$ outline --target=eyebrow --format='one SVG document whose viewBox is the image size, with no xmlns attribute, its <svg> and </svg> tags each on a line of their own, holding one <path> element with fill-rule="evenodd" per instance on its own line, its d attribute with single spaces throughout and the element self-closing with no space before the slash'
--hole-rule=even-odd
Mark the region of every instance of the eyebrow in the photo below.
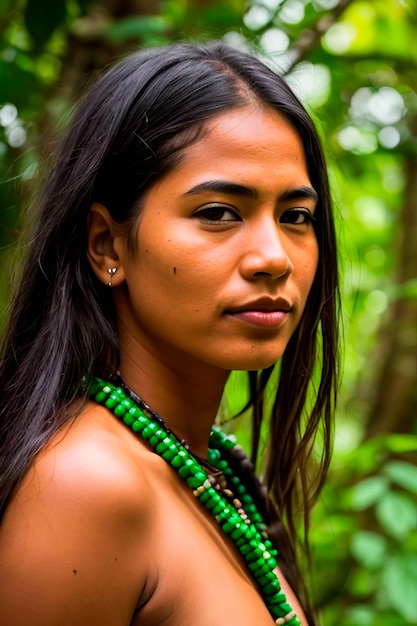
<svg viewBox="0 0 417 626">
<path fill-rule="evenodd" d="M 232 195 L 253 198 L 251 199 L 256 199 L 258 195 L 254 188 L 223 180 L 210 180 L 198 184 L 186 192 L 185 195 L 204 193 L 209 191 L 222 193 L 228 195 Z M 283 192 L 279 198 L 280 201 L 289 201 L 299 199 L 312 199 L 318 202 L 318 195 L 314 188 L 309 186 L 302 186 L 289 189 Z"/>
<path fill-rule="evenodd" d="M 252 188 L 228 181 L 220 180 L 211 180 L 200 183 L 188 190 L 185 195 L 189 195 L 207 192 L 208 191 L 220 192 L 229 195 L 234 195 L 253 198 L 257 197 L 256 191 Z"/>
</svg>

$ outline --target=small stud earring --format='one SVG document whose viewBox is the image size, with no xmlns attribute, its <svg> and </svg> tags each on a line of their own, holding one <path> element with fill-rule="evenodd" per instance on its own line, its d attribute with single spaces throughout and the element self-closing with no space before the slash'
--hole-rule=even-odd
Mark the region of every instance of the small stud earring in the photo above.
<svg viewBox="0 0 417 626">
<path fill-rule="evenodd" d="M 109 275 L 108 287 L 112 287 L 112 278 L 116 272 L 117 271 L 117 267 L 111 267 L 113 268 L 108 268 L 107 271 Z"/>
</svg>

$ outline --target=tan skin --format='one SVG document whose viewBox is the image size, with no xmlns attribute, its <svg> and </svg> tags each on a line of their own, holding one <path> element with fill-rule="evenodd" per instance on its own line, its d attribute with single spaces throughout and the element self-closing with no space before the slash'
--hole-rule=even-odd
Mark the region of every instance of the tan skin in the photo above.
<svg viewBox="0 0 417 626">
<path fill-rule="evenodd" d="M 317 268 L 318 248 L 310 217 L 316 205 L 299 136 L 286 121 L 268 109 L 250 106 L 216 116 L 208 123 L 203 138 L 188 148 L 173 171 L 148 191 L 137 233 L 137 250 L 128 252 L 127 237 L 112 221 L 105 207 L 94 203 L 90 212 L 88 257 L 95 274 L 107 284 L 109 267 L 118 267 L 112 279 L 120 342 L 121 372 L 127 383 L 162 415 L 172 430 L 187 441 L 196 454 L 205 456 L 209 434 L 229 372 L 233 369 L 259 369 L 278 361 L 300 319 Z M 9 626 L 157 626 L 271 626 L 273 622 L 240 555 L 174 471 L 141 440 L 103 408 L 91 403 L 40 455 L 8 507 L 0 533 L 0 623 Z M 279 575 L 293 607 L 306 626 L 302 610 L 283 577 Z M 236 187 L 213 186 L 213 181 L 233 183 Z"/>
</svg>

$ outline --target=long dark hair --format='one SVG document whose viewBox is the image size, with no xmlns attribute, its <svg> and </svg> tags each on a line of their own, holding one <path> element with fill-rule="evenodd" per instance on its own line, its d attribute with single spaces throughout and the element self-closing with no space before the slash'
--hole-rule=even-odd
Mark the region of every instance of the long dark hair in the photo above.
<svg viewBox="0 0 417 626">
<path fill-rule="evenodd" d="M 270 420 L 270 440 L 266 481 L 281 524 L 283 520 L 289 531 L 289 546 L 293 547 L 298 507 L 307 521 L 309 509 L 321 486 L 329 462 L 331 445 L 331 423 L 336 377 L 336 341 L 337 269 L 335 237 L 326 167 L 318 135 L 309 116 L 282 78 L 254 57 L 217 41 L 205 45 L 177 44 L 158 49 L 149 49 L 127 57 L 101 78 L 85 98 L 74 117 L 46 184 L 21 281 L 9 310 L 9 320 L 2 342 L 0 374 L 1 411 L 0 434 L 0 506 L 5 507 L 7 500 L 44 444 L 73 416 L 76 400 L 79 408 L 86 397 L 81 378 L 94 372 L 106 377 L 118 366 L 118 343 L 113 321 L 111 294 L 94 276 L 86 259 L 87 215 L 93 200 L 105 205 L 115 221 L 133 230 L 145 191 L 180 160 L 183 151 L 204 129 L 204 122 L 217 114 L 256 101 L 273 108 L 291 123 L 303 141 L 311 181 L 319 196 L 315 225 L 320 253 L 318 269 L 302 321 L 290 341 L 281 362 L 280 380 Z M 249 374 L 253 423 L 253 458 L 256 462 L 263 416 L 263 391 L 272 370 Z M 312 446 L 319 429 L 322 433 L 320 461 L 311 474 Z M 316 386 L 307 420 L 302 414 L 314 377 Z M 297 570 L 287 562 L 290 581 L 297 588 Z"/>
</svg>

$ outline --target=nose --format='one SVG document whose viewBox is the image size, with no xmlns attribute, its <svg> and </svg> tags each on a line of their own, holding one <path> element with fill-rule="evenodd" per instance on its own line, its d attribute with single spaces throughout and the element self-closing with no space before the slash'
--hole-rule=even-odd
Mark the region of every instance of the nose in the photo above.
<svg viewBox="0 0 417 626">
<path fill-rule="evenodd" d="M 241 275 L 248 280 L 253 280 L 262 277 L 268 277 L 275 280 L 286 276 L 292 273 L 294 267 L 288 254 L 285 244 L 285 237 L 280 230 L 279 225 L 273 220 L 266 220 L 261 223 L 251 228 L 251 232 L 247 234 L 245 245 L 245 251 L 241 263 Z"/>
</svg>

